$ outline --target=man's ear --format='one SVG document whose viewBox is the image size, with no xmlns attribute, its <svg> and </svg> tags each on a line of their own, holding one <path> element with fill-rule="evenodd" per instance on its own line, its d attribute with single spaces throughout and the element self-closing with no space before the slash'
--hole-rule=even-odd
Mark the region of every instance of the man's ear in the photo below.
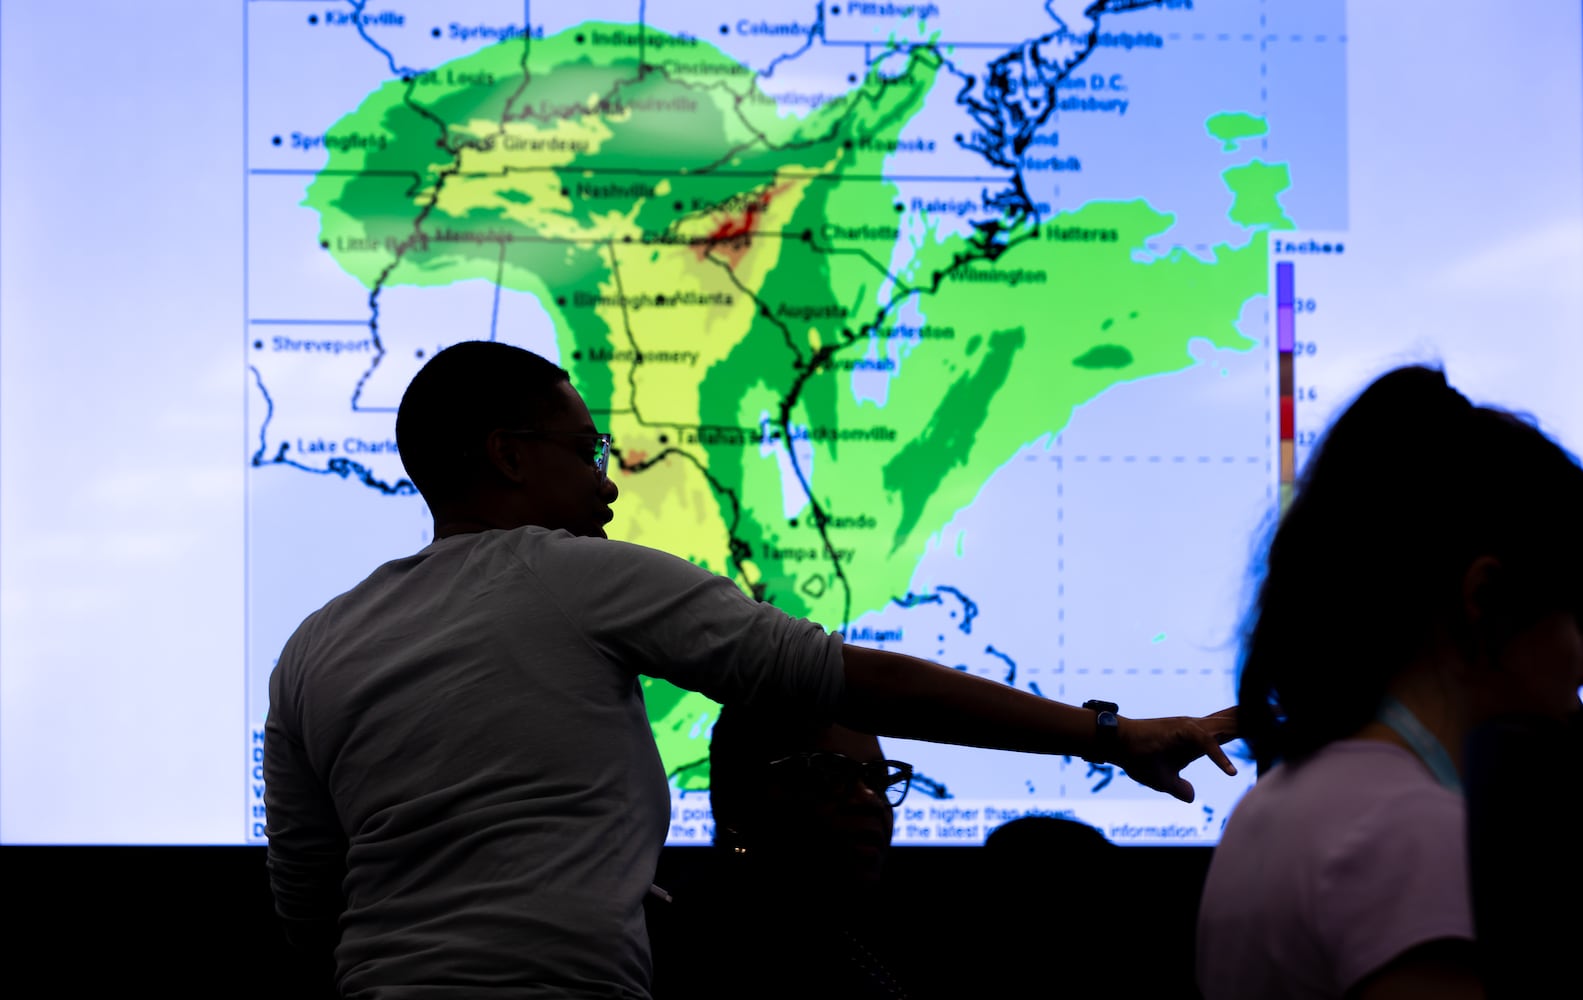
<svg viewBox="0 0 1583 1000">
<path fill-rule="evenodd" d="M 522 448 L 523 440 L 520 436 L 497 429 L 490 432 L 485 442 L 485 454 L 490 465 L 509 482 L 520 484 L 527 479 L 528 462 Z"/>
</svg>

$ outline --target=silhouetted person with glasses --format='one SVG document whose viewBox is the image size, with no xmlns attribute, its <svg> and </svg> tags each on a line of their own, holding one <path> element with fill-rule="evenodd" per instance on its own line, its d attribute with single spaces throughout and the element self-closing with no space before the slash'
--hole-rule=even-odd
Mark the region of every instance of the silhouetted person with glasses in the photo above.
<svg viewBox="0 0 1583 1000">
<path fill-rule="evenodd" d="M 696 882 L 677 888 L 674 904 L 663 908 L 655 921 L 656 1000 L 710 1000 L 747 997 L 771 1000 L 825 996 L 858 999 L 923 995 L 912 977 L 916 964 L 901 961 L 908 942 L 907 925 L 884 892 L 883 876 L 894 825 L 894 809 L 906 797 L 912 773 L 911 764 L 885 759 L 876 737 L 774 710 L 726 706 L 713 731 L 710 752 L 710 798 L 715 825 L 713 862 Z"/>
<path fill-rule="evenodd" d="M 751 599 L 733 582 L 666 553 L 604 537 L 619 490 L 606 473 L 611 447 L 563 369 L 530 352 L 495 342 L 464 342 L 437 353 L 408 385 L 395 431 L 403 465 L 434 516 L 434 542 L 413 555 L 393 560 L 307 618 L 289 639 L 272 674 L 264 756 L 269 856 L 276 907 L 295 941 L 334 953 L 338 989 L 365 998 L 538 996 L 644 998 L 649 992 L 650 962 L 643 910 L 670 815 L 668 786 L 645 710 L 639 675 L 660 677 L 726 704 L 770 705 L 868 732 L 1032 752 L 1105 756 L 1146 786 L 1191 800 L 1181 769 L 1204 754 L 1234 774 L 1219 744 L 1234 735 L 1229 713 L 1204 718 L 1126 719 L 1053 702 L 912 657 L 843 645 L 840 635 Z"/>
</svg>

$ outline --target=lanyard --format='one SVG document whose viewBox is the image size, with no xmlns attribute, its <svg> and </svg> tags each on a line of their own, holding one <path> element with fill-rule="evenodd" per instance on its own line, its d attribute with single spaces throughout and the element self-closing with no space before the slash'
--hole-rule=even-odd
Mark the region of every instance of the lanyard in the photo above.
<svg viewBox="0 0 1583 1000">
<path fill-rule="evenodd" d="M 1462 789 L 1460 777 L 1449 754 L 1439 740 L 1396 697 L 1387 695 L 1381 704 L 1377 719 L 1398 734 L 1429 769 L 1439 783 L 1450 790 L 1461 793 Z"/>
</svg>

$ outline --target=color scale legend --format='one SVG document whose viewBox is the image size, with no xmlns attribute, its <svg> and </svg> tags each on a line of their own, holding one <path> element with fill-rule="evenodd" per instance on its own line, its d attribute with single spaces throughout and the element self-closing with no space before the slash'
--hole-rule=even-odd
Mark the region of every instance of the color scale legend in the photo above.
<svg viewBox="0 0 1583 1000">
<path fill-rule="evenodd" d="M 1294 363 L 1295 331 L 1294 262 L 1284 261 L 1276 263 L 1276 313 L 1280 418 L 1279 433 L 1279 498 L 1282 511 L 1289 504 L 1294 487 L 1296 461 L 1295 446 L 1295 386 Z"/>
</svg>

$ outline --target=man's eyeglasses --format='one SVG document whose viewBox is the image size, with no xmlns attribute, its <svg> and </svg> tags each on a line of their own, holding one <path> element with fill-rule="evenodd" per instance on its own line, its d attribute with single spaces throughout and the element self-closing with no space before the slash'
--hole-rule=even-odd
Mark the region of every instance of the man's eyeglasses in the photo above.
<svg viewBox="0 0 1583 1000">
<path fill-rule="evenodd" d="M 506 433 L 519 436 L 569 440 L 579 443 L 573 446 L 589 464 L 593 466 L 602 478 L 606 476 L 613 440 L 611 434 L 574 431 L 555 431 L 527 429 L 525 430 L 507 430 Z"/>
<path fill-rule="evenodd" d="M 769 766 L 778 771 L 794 773 L 827 792 L 839 792 L 860 781 L 892 806 L 900 805 L 909 790 L 913 769 L 911 764 L 893 760 L 859 761 L 840 753 L 828 752 L 802 752 L 771 761 Z"/>
</svg>

